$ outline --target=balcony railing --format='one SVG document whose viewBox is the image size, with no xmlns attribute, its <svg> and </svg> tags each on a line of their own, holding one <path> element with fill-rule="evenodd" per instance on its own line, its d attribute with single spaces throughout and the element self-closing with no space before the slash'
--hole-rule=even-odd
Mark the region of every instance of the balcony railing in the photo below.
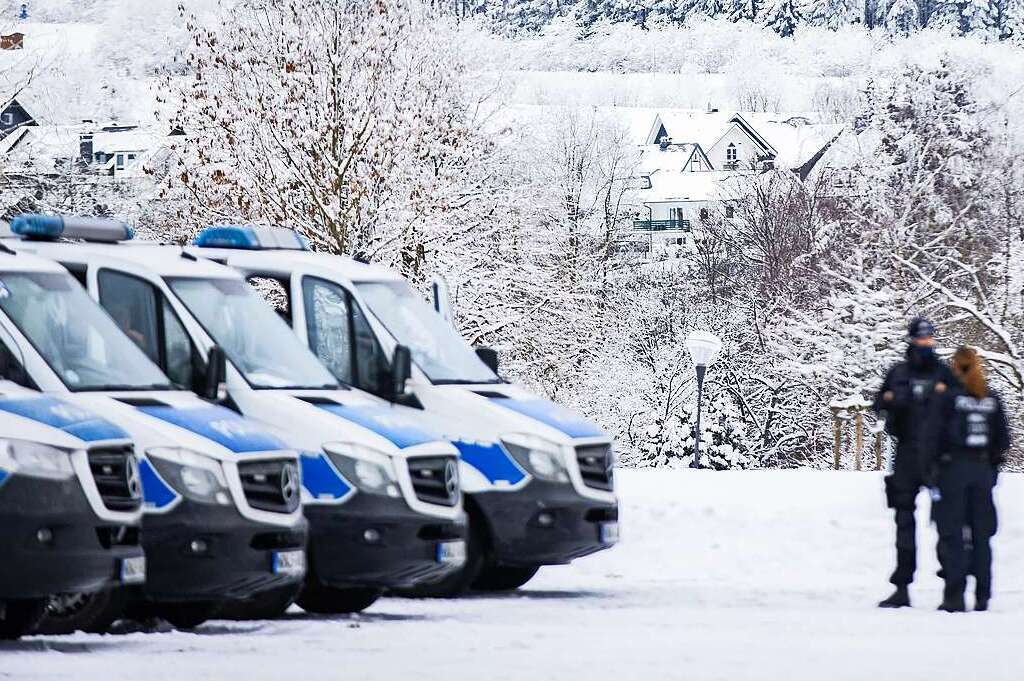
<svg viewBox="0 0 1024 681">
<path fill-rule="evenodd" d="M 668 231 L 672 230 L 691 231 L 691 224 L 690 220 L 634 220 L 633 225 L 634 230 L 649 231 Z"/>
</svg>

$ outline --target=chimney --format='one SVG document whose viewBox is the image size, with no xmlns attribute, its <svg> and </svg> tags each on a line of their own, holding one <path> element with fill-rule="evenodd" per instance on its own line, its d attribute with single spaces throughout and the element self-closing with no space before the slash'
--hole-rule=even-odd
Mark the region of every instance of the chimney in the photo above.
<svg viewBox="0 0 1024 681">
<path fill-rule="evenodd" d="M 90 132 L 80 134 L 80 143 L 79 148 L 80 158 L 83 163 L 87 165 L 92 163 L 93 157 L 93 133 Z"/>
</svg>

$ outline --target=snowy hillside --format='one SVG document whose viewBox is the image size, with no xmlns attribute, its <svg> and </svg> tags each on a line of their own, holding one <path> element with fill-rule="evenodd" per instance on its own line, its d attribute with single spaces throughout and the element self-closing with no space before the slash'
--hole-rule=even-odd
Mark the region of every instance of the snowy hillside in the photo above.
<svg viewBox="0 0 1024 681">
<path fill-rule="evenodd" d="M 547 568 L 520 593 L 445 601 L 382 600 L 361 616 L 334 618 L 309 617 L 294 607 L 285 621 L 239 623 L 211 622 L 192 633 L 167 632 L 29 639 L 0 645 L 0 678 L 97 680 L 232 679 L 280 681 L 287 660 L 289 678 L 420 679 L 427 681 L 538 679 L 737 681 L 860 681 L 864 679 L 1017 681 L 1024 659 L 1018 640 L 1024 624 L 1024 531 L 1016 521 L 1024 514 L 1024 476 L 1005 474 L 998 489 L 1004 528 L 996 539 L 994 611 L 954 616 L 936 612 L 940 589 L 932 548 L 935 532 L 921 523 L 921 562 L 914 610 L 880 611 L 873 604 L 886 593 L 892 528 L 876 473 L 623 471 L 620 477 L 624 541 L 619 547 L 567 567 Z"/>
</svg>

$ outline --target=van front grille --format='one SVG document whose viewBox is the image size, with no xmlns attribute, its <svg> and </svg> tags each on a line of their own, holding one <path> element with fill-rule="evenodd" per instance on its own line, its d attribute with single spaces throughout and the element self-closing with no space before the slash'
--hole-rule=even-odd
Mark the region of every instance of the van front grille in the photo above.
<svg viewBox="0 0 1024 681">
<path fill-rule="evenodd" d="M 417 498 L 422 502 L 450 506 L 454 506 L 458 503 L 460 496 L 460 487 L 458 473 L 458 461 L 456 457 L 446 456 L 434 456 L 430 457 L 416 457 L 408 459 L 408 466 L 413 488 Z"/>
<path fill-rule="evenodd" d="M 587 487 L 607 491 L 614 491 L 614 477 L 613 473 L 614 461 L 611 445 L 605 444 L 598 445 L 585 445 L 576 447 L 576 457 L 583 482 Z"/>
<path fill-rule="evenodd" d="M 142 488 L 138 465 L 132 445 L 100 448 L 88 451 L 89 467 L 97 489 L 106 508 L 111 511 L 128 512 L 140 509 L 142 502 Z"/>
<path fill-rule="evenodd" d="M 297 463 L 292 460 L 270 460 L 238 463 L 238 471 L 247 502 L 253 508 L 270 512 L 291 513 L 297 509 L 301 501 L 301 482 Z"/>
</svg>

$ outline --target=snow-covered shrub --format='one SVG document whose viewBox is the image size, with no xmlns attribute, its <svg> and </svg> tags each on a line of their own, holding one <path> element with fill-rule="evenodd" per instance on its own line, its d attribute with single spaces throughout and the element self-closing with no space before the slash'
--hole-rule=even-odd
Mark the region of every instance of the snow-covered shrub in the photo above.
<svg viewBox="0 0 1024 681">
<path fill-rule="evenodd" d="M 725 391 L 717 391 L 705 396 L 706 402 L 701 418 L 701 434 L 700 467 L 718 470 L 752 468 L 760 465 L 760 457 L 749 439 L 745 422 L 734 400 Z M 686 402 L 677 412 L 647 427 L 645 434 L 648 438 L 642 454 L 641 465 L 656 466 L 683 467 L 691 465 L 694 457 L 697 408 L 695 399 Z"/>
</svg>

